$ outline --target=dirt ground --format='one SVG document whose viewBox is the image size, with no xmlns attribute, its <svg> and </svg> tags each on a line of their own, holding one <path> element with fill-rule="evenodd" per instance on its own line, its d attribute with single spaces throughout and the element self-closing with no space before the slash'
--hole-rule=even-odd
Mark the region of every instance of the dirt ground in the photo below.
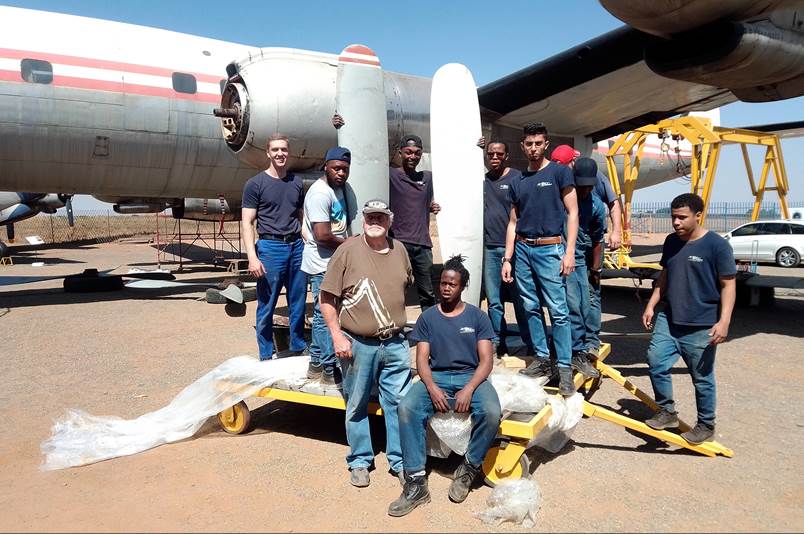
<svg viewBox="0 0 804 534">
<path fill-rule="evenodd" d="M 243 316 L 228 316 L 222 306 L 204 303 L 202 289 L 125 290 L 102 294 L 64 294 L 60 280 L 0 288 L 0 403 L 4 422 L 0 443 L 0 531 L 18 531 L 522 531 L 520 526 L 487 527 L 471 514 L 484 509 L 490 488 L 478 487 L 461 506 L 449 503 L 446 493 L 457 459 L 431 460 L 430 486 L 434 501 L 399 520 L 386 515 L 387 505 L 400 494 L 397 480 L 386 473 L 381 420 L 372 420 L 378 454 L 370 488 L 356 489 L 349 485 L 344 457 L 347 451 L 342 411 L 251 399 L 256 429 L 244 436 L 231 436 L 214 429 L 195 438 L 89 466 L 42 473 L 40 443 L 49 436 L 52 423 L 71 407 L 97 414 L 131 418 L 164 406 L 185 386 L 230 356 L 256 353 L 253 302 Z M 542 501 L 535 531 L 804 531 L 804 481 L 802 364 L 804 295 L 797 290 L 778 291 L 774 307 L 737 309 L 728 341 L 718 349 L 718 440 L 734 450 L 734 458 L 707 458 L 657 442 L 598 419 L 584 419 L 559 455 L 530 450 L 532 475 L 541 487 Z M 144 241 L 73 247 L 52 246 L 16 254 L 14 266 L 0 268 L 0 276 L 75 273 L 87 267 L 110 268 L 121 264 L 152 268 L 157 252 Z M 629 280 L 607 283 L 603 289 L 604 331 L 610 333 L 640 332 L 641 298 Z M 651 391 L 644 358 L 648 337 L 607 337 L 614 347 L 609 362 L 645 391 Z M 646 408 L 608 380 L 592 400 L 618 412 L 640 418 L 648 416 Z M 678 407 L 683 418 L 694 421 L 694 401 L 689 377 L 680 363 L 675 375 Z M 192 266 L 179 279 L 213 279 L 224 274 Z M 656 254 L 657 239 L 642 239 L 637 254 Z M 783 273 L 804 275 L 804 267 Z M 45 267 L 32 267 L 33 261 L 45 261 Z"/>
</svg>

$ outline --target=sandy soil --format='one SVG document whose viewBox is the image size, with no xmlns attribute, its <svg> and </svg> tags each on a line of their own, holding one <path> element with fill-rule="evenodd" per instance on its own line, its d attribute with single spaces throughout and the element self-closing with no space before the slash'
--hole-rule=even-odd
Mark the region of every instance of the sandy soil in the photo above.
<svg viewBox="0 0 804 534">
<path fill-rule="evenodd" d="M 104 294 L 66 294 L 57 280 L 0 290 L 0 399 L 4 423 L 0 441 L 0 531 L 490 531 L 471 514 L 484 508 L 490 488 L 475 489 L 463 505 L 450 504 L 445 493 L 456 458 L 431 462 L 430 484 L 434 502 L 399 520 L 386 516 L 387 504 L 399 495 L 398 482 L 387 473 L 380 420 L 372 420 L 378 454 L 369 489 L 350 487 L 344 457 L 347 451 L 342 412 L 251 398 L 256 430 L 244 436 L 231 436 L 215 429 L 196 438 L 89 466 L 41 473 L 39 444 L 50 434 L 50 424 L 70 407 L 96 414 L 134 417 L 163 406 L 185 386 L 229 356 L 255 353 L 253 302 L 244 316 L 229 317 L 222 306 L 204 303 L 202 290 L 121 291 Z M 544 495 L 536 531 L 804 531 L 804 453 L 802 449 L 802 320 L 804 299 L 797 291 L 787 291 L 772 308 L 738 308 L 729 341 L 718 350 L 718 440 L 735 450 L 734 458 L 706 458 L 653 441 L 602 420 L 584 418 L 567 447 L 557 455 L 531 450 L 532 471 Z M 0 275 L 71 274 L 84 268 L 153 263 L 157 253 L 146 243 L 129 242 L 24 252 L 16 257 L 16 266 L 0 268 Z M 605 332 L 639 332 L 640 297 L 629 281 L 604 286 Z M 644 390 L 651 391 L 644 360 L 648 338 L 609 337 L 615 348 L 609 362 Z M 593 400 L 623 414 L 644 418 L 648 411 L 609 380 Z M 675 379 L 681 416 L 694 420 L 694 401 L 688 375 L 680 364 Z M 192 268 L 180 278 L 208 279 L 222 275 Z M 656 253 L 656 238 L 643 240 L 642 254 Z M 521 531 L 521 527 L 506 525 L 496 530 Z M 36 260 L 46 261 L 46 267 L 31 267 Z"/>
</svg>

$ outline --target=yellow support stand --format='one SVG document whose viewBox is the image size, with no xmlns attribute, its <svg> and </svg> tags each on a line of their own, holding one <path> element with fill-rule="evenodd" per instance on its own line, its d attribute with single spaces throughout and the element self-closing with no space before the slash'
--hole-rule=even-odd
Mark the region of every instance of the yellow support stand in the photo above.
<svg viewBox="0 0 804 534">
<path fill-rule="evenodd" d="M 613 253 L 606 252 L 605 263 L 606 268 L 621 268 L 644 267 L 660 269 L 659 264 L 645 264 L 634 262 L 630 259 L 631 247 L 631 203 L 637 180 L 645 142 L 649 135 L 654 134 L 664 138 L 684 139 L 692 145 L 691 171 L 691 192 L 700 195 L 704 201 L 704 209 L 699 223 L 704 224 L 715 180 L 717 167 L 723 146 L 729 144 L 739 144 L 741 149 L 751 190 L 755 199 L 751 220 L 757 220 L 765 193 L 774 190 L 779 198 L 783 218 L 789 218 L 789 213 L 786 198 L 789 186 L 783 159 L 780 139 L 776 134 L 740 129 L 713 126 L 710 119 L 692 116 L 678 118 L 668 119 L 621 134 L 611 147 L 606 157 L 609 178 L 616 195 L 624 195 L 623 224 L 623 236 L 621 249 Z M 748 155 L 747 145 L 765 146 L 765 157 L 758 184 L 756 184 Z M 622 158 L 622 189 L 615 158 Z"/>
</svg>

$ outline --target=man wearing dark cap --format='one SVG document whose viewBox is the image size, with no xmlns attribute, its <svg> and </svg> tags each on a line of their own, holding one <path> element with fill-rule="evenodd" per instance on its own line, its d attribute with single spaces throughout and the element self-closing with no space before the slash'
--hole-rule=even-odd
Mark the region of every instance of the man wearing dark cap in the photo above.
<svg viewBox="0 0 804 534">
<path fill-rule="evenodd" d="M 621 246 L 622 232 L 622 209 L 619 198 L 615 193 L 609 180 L 598 169 L 597 176 L 597 181 L 592 192 L 608 207 L 612 228 L 608 236 L 608 243 L 610 250 L 617 250 Z M 586 350 L 596 355 L 599 351 L 600 341 L 599 334 L 601 326 L 601 297 L 599 273 L 590 272 L 589 286 L 589 307 L 590 313 L 588 318 L 586 339 L 587 345 Z M 581 153 L 568 145 L 558 145 L 551 154 L 552 161 L 573 167 Z M 587 250 L 586 264 L 591 265 L 592 259 Z M 607 232 L 606 223 L 604 218 L 604 233 Z"/>
<path fill-rule="evenodd" d="M 289 139 L 278 132 L 268 139 L 266 151 L 269 162 L 268 168 L 247 181 L 244 187 L 242 203 L 242 237 L 249 261 L 248 271 L 257 279 L 257 294 L 256 329 L 260 360 L 272 359 L 274 353 L 273 334 L 273 313 L 282 289 L 287 288 L 287 301 L 289 309 L 290 337 L 289 355 L 301 355 L 308 349 L 304 336 L 304 319 L 307 283 L 306 276 L 300 270 L 304 245 L 301 236 L 301 227 L 304 193 L 302 179 L 287 170 L 289 155 Z M 256 220 L 258 239 L 255 243 L 253 226 Z"/>
<path fill-rule="evenodd" d="M 350 151 L 343 147 L 334 147 L 327 151 L 323 168 L 325 174 L 311 185 L 305 197 L 303 232 L 305 243 L 301 268 L 308 276 L 313 298 L 312 341 L 310 345 L 310 361 L 307 373 L 308 379 L 320 379 L 323 386 L 337 386 L 341 383 L 340 371 L 337 369 L 335 355 L 330 334 L 321 314 L 319 302 L 319 290 L 330 259 L 336 250 L 348 237 L 347 209 L 345 204 L 343 188 L 349 176 L 351 157 Z"/>
<path fill-rule="evenodd" d="M 402 140 L 399 150 L 402 168 L 391 168 L 389 174 L 390 184 L 389 199 L 391 209 L 395 215 L 390 234 L 403 243 L 408 253 L 412 267 L 422 312 L 436 303 L 431 279 L 432 259 L 432 243 L 429 232 L 429 213 L 437 214 L 441 208 L 433 199 L 432 175 L 430 171 L 417 171 L 416 169 L 422 157 L 422 140 L 417 135 L 407 135 Z"/>
<path fill-rule="evenodd" d="M 590 363 L 586 350 L 587 344 L 587 326 L 590 319 L 589 298 L 589 272 L 594 274 L 599 286 L 600 268 L 602 261 L 602 241 L 604 236 L 605 208 L 602 201 L 592 192 L 598 180 L 598 170 L 596 162 L 590 158 L 578 158 L 574 166 L 575 186 L 578 198 L 578 213 L 579 221 L 575 255 L 575 269 L 567 278 L 567 298 L 572 334 L 572 367 L 588 377 L 596 377 L 600 374 Z M 591 263 L 587 265 L 587 258 L 591 258 Z"/>
<path fill-rule="evenodd" d="M 350 450 L 347 456 L 351 483 L 358 488 L 370 485 L 369 469 L 375 460 L 368 421 L 368 403 L 373 389 L 377 387 L 386 427 L 386 455 L 391 472 L 402 479 L 402 458 L 397 409 L 401 396 L 406 392 L 411 380 L 409 347 L 402 330 L 407 321 L 404 298 L 405 288 L 412 283 L 411 265 L 407 253 L 400 242 L 387 236 L 394 217 L 385 200 L 376 199 L 366 202 L 363 208 L 363 233 L 342 243 L 336 250 L 330 261 L 320 289 L 321 311 L 331 334 L 335 355 L 340 359 L 343 370 L 343 391 L 346 402 L 346 432 Z"/>
<path fill-rule="evenodd" d="M 549 144 L 546 127 L 538 122 L 524 126 L 521 146 L 530 164 L 522 179 L 511 183 L 510 193 L 512 204 L 507 232 L 505 254 L 502 260 L 502 280 L 512 282 L 512 258 L 515 253 L 516 281 L 527 317 L 536 359 L 523 373 L 530 376 L 546 375 L 552 367 L 542 308 L 545 304 L 549 312 L 560 380 L 559 392 L 566 397 L 575 393 L 571 365 L 571 330 L 566 299 L 566 277 L 575 269 L 575 244 L 578 226 L 577 200 L 572 172 L 568 167 L 551 162 L 544 156 Z"/>
</svg>

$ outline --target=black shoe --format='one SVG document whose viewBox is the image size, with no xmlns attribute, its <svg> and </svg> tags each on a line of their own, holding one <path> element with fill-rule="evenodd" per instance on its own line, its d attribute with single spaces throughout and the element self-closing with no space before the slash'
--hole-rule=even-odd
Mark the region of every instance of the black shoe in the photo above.
<svg viewBox="0 0 804 534">
<path fill-rule="evenodd" d="M 472 485 L 480 470 L 480 466 L 473 466 L 464 460 L 455 471 L 453 480 L 450 486 L 448 494 L 451 501 L 457 503 L 462 503 L 467 497 Z"/>
<path fill-rule="evenodd" d="M 306 376 L 308 379 L 313 380 L 320 379 L 322 375 L 323 369 L 322 365 L 320 363 L 316 363 L 310 362 L 308 365 Z"/>
<path fill-rule="evenodd" d="M 495 348 L 495 352 L 497 357 L 500 357 L 508 355 L 508 349 L 506 344 L 504 343 L 498 343 Z"/>
<path fill-rule="evenodd" d="M 306 348 L 302 350 L 291 350 L 289 349 L 277 352 L 274 357 L 278 359 L 279 358 L 293 357 L 304 356 L 309 356 L 309 350 L 310 349 Z"/>
<path fill-rule="evenodd" d="M 600 376 L 599 371 L 590 364 L 587 354 L 584 352 L 576 352 L 572 354 L 571 366 L 572 368 L 582 373 L 586 378 L 596 378 Z"/>
<path fill-rule="evenodd" d="M 550 360 L 546 358 L 540 358 L 536 357 L 528 367 L 519 370 L 519 373 L 526 376 L 536 378 L 545 376 L 548 377 L 552 376 L 552 364 Z"/>
<path fill-rule="evenodd" d="M 679 421 L 676 413 L 662 409 L 653 416 L 645 421 L 646 425 L 655 430 L 662 430 L 670 428 L 677 428 L 679 425 Z"/>
<path fill-rule="evenodd" d="M 714 435 L 715 427 L 710 427 L 702 423 L 697 423 L 694 428 L 687 432 L 682 433 L 681 437 L 691 444 L 698 445 L 710 440 Z"/>
<path fill-rule="evenodd" d="M 395 517 L 402 517 L 409 513 L 419 505 L 429 503 L 431 499 L 427 483 L 427 477 L 423 476 L 410 477 L 406 476 L 406 481 L 402 493 L 399 498 L 390 504 L 388 510 L 388 515 Z"/>
<path fill-rule="evenodd" d="M 573 373 L 571 368 L 567 367 L 558 367 L 559 377 L 559 393 L 564 397 L 571 396 L 576 393 L 576 388 L 573 379 Z"/>
<path fill-rule="evenodd" d="M 340 388 L 342 385 L 342 377 L 340 369 L 336 366 L 331 366 L 324 367 L 321 376 L 320 382 L 322 386 L 327 386 Z"/>
</svg>

